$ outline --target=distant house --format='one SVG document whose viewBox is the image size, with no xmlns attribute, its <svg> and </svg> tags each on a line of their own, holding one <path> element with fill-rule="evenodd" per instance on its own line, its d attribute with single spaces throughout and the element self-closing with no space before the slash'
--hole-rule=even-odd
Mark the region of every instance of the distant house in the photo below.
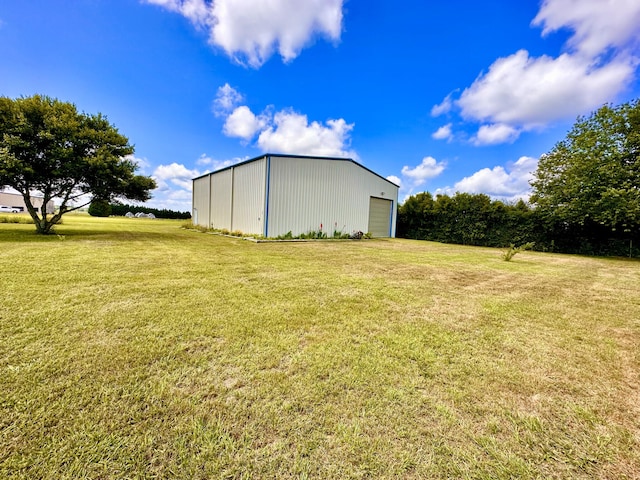
<svg viewBox="0 0 640 480">
<path fill-rule="evenodd" d="M 27 212 L 26 204 L 21 194 L 9 190 L 7 188 L 0 190 L 0 205 L 4 205 L 16 208 L 23 212 Z M 44 203 L 44 198 L 36 196 L 30 196 L 31 202 L 34 207 L 40 210 Z M 54 213 L 55 206 L 53 201 L 49 201 L 46 207 L 46 213 L 50 214 Z"/>
<path fill-rule="evenodd" d="M 274 237 L 291 232 L 293 236 L 322 229 L 329 237 L 336 231 L 349 234 L 355 231 L 369 232 L 376 237 L 395 237 L 398 186 L 353 160 L 345 158 L 299 156 L 275 154 L 266 154 L 261 156 L 193 179 L 192 216 L 194 224 L 206 227 Z"/>
</svg>

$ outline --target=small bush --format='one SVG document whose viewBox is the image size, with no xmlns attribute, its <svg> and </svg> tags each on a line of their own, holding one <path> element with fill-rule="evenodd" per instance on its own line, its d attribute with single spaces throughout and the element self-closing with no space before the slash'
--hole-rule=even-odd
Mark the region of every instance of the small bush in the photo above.
<svg viewBox="0 0 640 480">
<path fill-rule="evenodd" d="M 110 217 L 112 209 L 110 203 L 102 200 L 95 200 L 91 202 L 88 211 L 89 215 L 95 217 Z"/>
<path fill-rule="evenodd" d="M 503 253 L 502 258 L 506 261 L 510 261 L 516 254 L 521 252 L 532 248 L 536 244 L 533 242 L 529 242 L 516 247 L 513 243 L 506 252 Z"/>
</svg>

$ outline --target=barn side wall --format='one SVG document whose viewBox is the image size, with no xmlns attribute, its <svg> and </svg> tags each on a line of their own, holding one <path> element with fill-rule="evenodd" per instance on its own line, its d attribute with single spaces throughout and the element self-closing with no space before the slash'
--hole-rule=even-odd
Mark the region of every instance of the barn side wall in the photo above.
<svg viewBox="0 0 640 480">
<path fill-rule="evenodd" d="M 232 229 L 246 233 L 262 235 L 264 231 L 265 199 L 265 192 L 266 180 L 265 182 L 267 158 L 262 158 L 255 161 L 239 165 L 232 168 L 233 172 L 233 185 L 232 200 L 233 204 Z"/>
<path fill-rule="evenodd" d="M 5 205 L 11 207 L 19 207 L 25 214 L 27 211 L 26 205 L 22 196 L 18 193 L 6 192 L 0 192 L 0 205 Z M 44 199 L 40 197 L 31 196 L 30 200 L 32 205 L 37 209 L 40 210 L 44 202 Z M 52 199 L 48 204 L 46 210 L 48 214 L 54 213 L 55 207 L 54 202 Z"/>
<path fill-rule="evenodd" d="M 387 181 L 353 162 L 344 160 L 291 157 L 271 157 L 268 190 L 268 222 L 266 226 L 267 236 L 272 237 L 285 234 L 290 231 L 294 235 L 319 230 L 321 225 L 324 232 L 331 237 L 335 229 L 346 234 L 355 231 L 368 232 L 370 196 L 392 200 L 393 204 L 390 225 L 390 236 L 395 236 L 396 213 L 398 188 Z"/>
<path fill-rule="evenodd" d="M 210 228 L 233 230 L 232 219 L 232 202 L 233 180 L 234 173 L 233 168 L 212 174 L 208 178 L 210 179 L 209 184 L 211 189 L 210 204 L 210 209 L 211 213 L 210 220 Z"/>
<path fill-rule="evenodd" d="M 197 225 L 203 226 L 209 228 L 210 226 L 210 197 L 209 176 L 205 176 L 193 180 L 192 199 L 192 222 Z"/>
</svg>

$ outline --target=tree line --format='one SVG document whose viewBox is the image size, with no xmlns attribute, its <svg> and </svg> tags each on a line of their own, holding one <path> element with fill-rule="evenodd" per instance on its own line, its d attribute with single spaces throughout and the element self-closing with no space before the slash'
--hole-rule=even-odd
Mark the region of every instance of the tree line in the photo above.
<svg viewBox="0 0 640 480">
<path fill-rule="evenodd" d="M 514 204 L 507 204 L 482 194 L 457 193 L 451 197 L 446 195 L 433 196 L 427 191 L 408 198 L 398 209 L 397 235 L 402 237 L 479 246 L 500 247 L 534 242 L 537 250 L 607 256 L 640 256 L 640 101 L 636 100 L 616 107 L 605 105 L 588 117 L 580 117 L 564 139 L 556 144 L 552 150 L 541 157 L 532 182 L 531 204 L 520 201 Z"/>
<path fill-rule="evenodd" d="M 409 197 L 398 209 L 397 232 L 398 237 L 458 244 L 501 248 L 533 242 L 535 250 L 551 252 L 607 256 L 629 256 L 640 257 L 640 236 L 637 232 L 613 231 L 596 222 L 576 223 L 571 224 L 557 218 L 550 217 L 540 209 L 536 208 L 521 200 L 513 204 L 495 200 L 484 194 L 457 193 L 452 196 L 440 194 L 434 196 L 427 191 Z"/>
<path fill-rule="evenodd" d="M 147 214 L 152 213 L 156 218 L 171 219 L 191 219 L 191 212 L 183 212 L 166 209 L 160 209 L 143 206 L 139 206 L 113 203 L 110 206 L 110 215 L 124 216 L 129 212 L 134 214 L 139 213 L 143 213 Z"/>
</svg>

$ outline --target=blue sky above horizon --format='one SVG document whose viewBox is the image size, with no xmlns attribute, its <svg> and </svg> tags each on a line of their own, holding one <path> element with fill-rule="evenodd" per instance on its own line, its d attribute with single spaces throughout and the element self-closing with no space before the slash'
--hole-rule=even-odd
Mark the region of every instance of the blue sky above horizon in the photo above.
<svg viewBox="0 0 640 480">
<path fill-rule="evenodd" d="M 14 98 L 39 93 L 75 103 L 81 111 L 104 114 L 135 146 L 140 172 L 155 177 L 159 186 L 148 205 L 177 210 L 191 210 L 191 178 L 266 152 L 350 157 L 401 185 L 400 199 L 422 191 L 452 194 L 457 191 L 486 194 L 506 200 L 528 197 L 530 178 L 540 156 L 561 140 L 579 115 L 587 115 L 605 103 L 619 104 L 640 97 L 640 2 L 633 0 L 496 0 L 455 2 L 331 0 L 43 0 L 0 4 L 0 95 Z"/>
</svg>

